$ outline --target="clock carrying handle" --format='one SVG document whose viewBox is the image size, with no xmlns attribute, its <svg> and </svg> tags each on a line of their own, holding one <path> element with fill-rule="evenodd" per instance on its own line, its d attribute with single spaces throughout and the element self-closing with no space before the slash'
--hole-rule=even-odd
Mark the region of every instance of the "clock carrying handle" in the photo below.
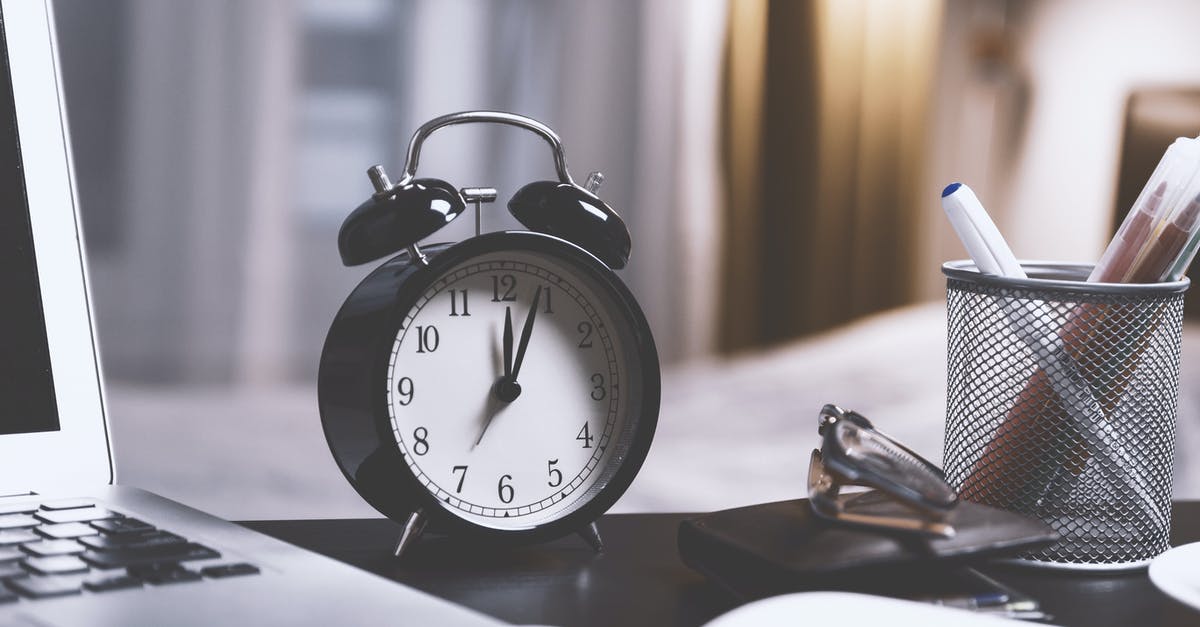
<svg viewBox="0 0 1200 627">
<path fill-rule="evenodd" d="M 402 178 L 393 184 L 381 166 L 373 166 L 367 171 L 376 193 L 348 216 L 338 235 L 339 252 L 345 265 L 356 265 L 407 248 L 415 262 L 428 263 L 415 243 L 437 231 L 464 212 L 467 202 L 489 202 L 495 198 L 495 191 L 484 188 L 460 190 L 442 179 L 415 179 L 422 144 L 436 130 L 446 126 L 469 123 L 496 123 L 522 128 L 540 136 L 551 146 L 558 181 L 537 181 L 524 185 L 508 202 L 508 210 L 525 228 L 569 241 L 588 251 L 615 270 L 626 266 L 631 247 L 629 231 L 619 214 L 594 194 L 604 177 L 597 172 L 590 175 L 586 189 L 576 184 L 569 173 L 561 140 L 553 130 L 539 121 L 512 113 L 496 111 L 467 111 L 440 116 L 421 125 L 412 135 Z"/>
<path fill-rule="evenodd" d="M 409 145 L 404 173 L 396 188 L 415 180 L 422 143 L 437 129 L 447 126 L 468 123 L 499 123 L 528 130 L 543 138 L 550 145 L 559 181 L 539 181 L 528 184 L 519 190 L 508 203 L 509 212 L 522 224 L 531 230 L 563 238 L 584 248 L 615 269 L 623 268 L 628 260 L 631 244 L 628 228 L 617 213 L 594 194 L 604 178 L 598 171 L 588 178 L 587 189 L 576 184 L 569 172 L 561 140 L 550 127 L 529 117 L 503 111 L 465 111 L 441 116 L 428 121 L 415 131 Z"/>
<path fill-rule="evenodd" d="M 564 151 L 561 140 L 553 130 L 541 122 L 528 117 L 501 111 L 466 111 L 444 115 L 433 119 L 423 124 L 414 132 L 408 147 L 405 169 L 402 178 L 396 183 L 400 185 L 405 184 L 412 180 L 415 176 L 419 161 L 420 150 L 423 143 L 431 134 L 442 127 L 470 123 L 498 123 L 525 129 L 539 135 L 550 145 L 554 158 L 556 171 L 560 182 L 574 186 L 575 184 L 568 170 Z"/>
</svg>

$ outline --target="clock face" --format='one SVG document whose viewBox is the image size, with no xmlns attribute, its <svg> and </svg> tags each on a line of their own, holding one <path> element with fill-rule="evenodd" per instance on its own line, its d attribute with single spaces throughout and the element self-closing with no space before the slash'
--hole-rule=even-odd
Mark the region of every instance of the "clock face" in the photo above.
<svg viewBox="0 0 1200 627">
<path fill-rule="evenodd" d="M 635 429 L 629 411 L 641 394 L 642 375 L 631 321 L 607 289 L 569 260 L 515 249 L 474 256 L 442 273 L 408 311 L 394 339 L 386 370 L 386 402 L 393 434 L 411 472 L 445 510 L 472 523 L 502 530 L 528 529 L 561 518 L 585 505 L 607 484 L 628 452 Z"/>
</svg>

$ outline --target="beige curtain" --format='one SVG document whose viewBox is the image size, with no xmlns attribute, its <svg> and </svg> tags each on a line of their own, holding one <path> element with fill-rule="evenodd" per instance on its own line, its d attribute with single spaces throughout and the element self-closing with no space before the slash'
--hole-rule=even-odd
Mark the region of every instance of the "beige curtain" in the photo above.
<svg viewBox="0 0 1200 627">
<path fill-rule="evenodd" d="M 858 316 L 910 302 L 915 294 L 915 248 L 922 223 L 921 203 L 936 202 L 936 191 L 923 188 L 931 83 L 936 57 L 942 4 L 940 0 L 740 0 L 730 4 L 722 137 L 727 185 L 720 341 L 727 351 L 763 345 L 834 326 Z"/>
</svg>

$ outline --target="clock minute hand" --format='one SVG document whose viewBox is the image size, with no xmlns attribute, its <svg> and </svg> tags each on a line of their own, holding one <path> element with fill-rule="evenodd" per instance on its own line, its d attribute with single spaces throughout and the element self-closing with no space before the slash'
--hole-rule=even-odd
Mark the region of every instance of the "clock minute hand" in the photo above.
<svg viewBox="0 0 1200 627">
<path fill-rule="evenodd" d="M 515 360 L 512 367 L 512 371 L 509 377 L 511 381 L 515 382 L 518 376 L 526 351 L 542 294 L 543 288 L 539 285 L 536 291 L 520 337 L 519 343 Z"/>
</svg>

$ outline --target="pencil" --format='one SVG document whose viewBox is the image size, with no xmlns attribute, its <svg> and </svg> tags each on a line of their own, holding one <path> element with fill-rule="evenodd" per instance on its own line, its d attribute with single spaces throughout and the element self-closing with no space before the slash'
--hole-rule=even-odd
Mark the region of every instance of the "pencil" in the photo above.
<svg viewBox="0 0 1200 627">
<path fill-rule="evenodd" d="M 1158 236 L 1148 245 L 1145 253 L 1141 255 L 1128 274 L 1128 283 L 1148 283 L 1161 281 L 1171 268 L 1177 258 L 1186 246 L 1192 230 L 1200 216 L 1200 196 L 1197 196 L 1167 224 L 1162 229 Z"/>
<path fill-rule="evenodd" d="M 1102 259 L 1089 278 L 1089 282 L 1122 282 L 1151 232 L 1163 200 L 1167 186 L 1166 181 L 1162 181 L 1151 195 L 1129 219 L 1128 225 L 1122 228 L 1110 246 L 1115 248 L 1108 259 Z"/>
</svg>

